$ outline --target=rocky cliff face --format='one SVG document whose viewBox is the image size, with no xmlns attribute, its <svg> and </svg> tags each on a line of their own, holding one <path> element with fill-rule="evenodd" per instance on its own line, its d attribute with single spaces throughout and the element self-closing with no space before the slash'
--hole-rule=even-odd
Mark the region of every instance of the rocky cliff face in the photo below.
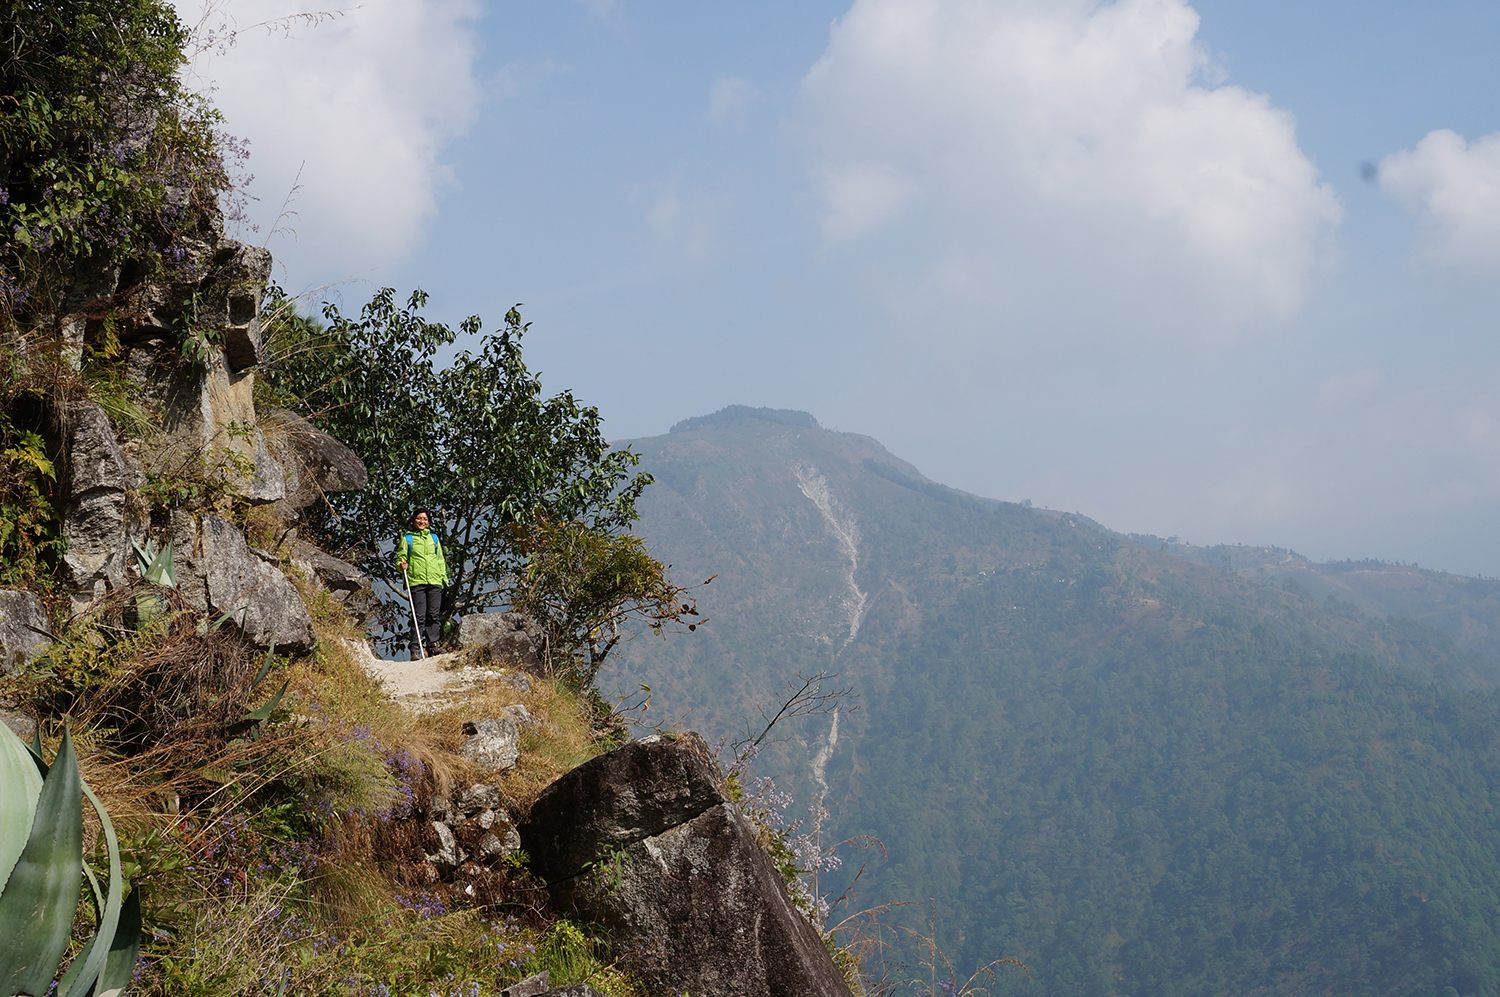
<svg viewBox="0 0 1500 997">
<path fill-rule="evenodd" d="M 560 910 L 606 926 L 652 993 L 754 997 L 848 997 L 850 990 L 813 926 L 794 908 L 781 877 L 756 839 L 756 831 L 719 790 L 721 780 L 705 744 L 695 733 L 677 737 L 655 736 L 625 746 L 575 768 L 547 788 L 520 829 L 522 843 Z"/>
<path fill-rule="evenodd" d="M 270 505 L 276 521 L 293 525 L 298 512 L 327 492 L 361 488 L 365 482 L 364 465 L 348 449 L 290 412 L 258 413 L 253 390 L 263 347 L 263 299 L 272 261 L 266 251 L 227 239 L 216 215 L 189 241 L 189 253 L 171 282 L 125 286 L 119 269 L 78 275 L 68 304 L 76 311 L 44 320 L 61 331 L 64 359 L 78 366 L 85 350 L 112 341 L 129 401 L 156 414 L 155 427 L 121 432 L 98 402 L 83 395 L 45 403 L 33 417 L 57 469 L 58 520 L 64 547 L 59 580 L 67 608 L 76 614 L 107 594 L 127 588 L 136 574 L 135 546 L 173 544 L 180 590 L 198 609 L 227 614 L 253 644 L 297 653 L 312 648 L 312 631 L 307 610 L 277 563 L 289 556 L 295 535 L 282 530 L 283 551 L 259 549 L 247 540 L 243 525 L 229 514 Z M 36 608 L 20 593 L 0 593 L 0 604 L 8 607 L 0 666 L 11 671 L 43 645 Z M 359 588 L 359 572 L 319 551 L 316 574 L 343 577 L 342 592 Z"/>
<path fill-rule="evenodd" d="M 258 412 L 253 388 L 263 349 L 262 295 L 271 265 L 265 252 L 227 240 L 215 224 L 202 233 L 177 284 L 123 289 L 119 272 L 87 274 L 76 314 L 61 317 L 67 363 L 80 364 L 83 352 L 105 337 L 115 339 L 127 392 L 156 416 L 154 427 L 122 429 L 99 402 L 77 391 L 33 414 L 58 470 L 57 519 L 65 545 L 53 612 L 80 614 L 140 583 L 142 549 L 171 547 L 177 590 L 189 604 L 224 621 L 250 645 L 295 655 L 314 651 L 318 636 L 292 573 L 317 581 L 355 612 L 367 582 L 358 570 L 296 535 L 297 514 L 327 493 L 365 487 L 365 467 L 348 449 L 290 411 Z M 850 994 L 817 929 L 796 909 L 752 825 L 721 792 L 721 778 L 700 738 L 692 734 L 632 743 L 567 773 L 542 794 L 521 830 L 536 873 L 546 881 L 558 911 L 603 927 L 619 961 L 653 993 L 758 997 Z M 428 857 L 439 879 L 500 861 L 520 844 L 494 785 L 478 784 L 428 803 L 438 850 Z M 44 650 L 54 619 L 36 593 L 0 589 L 0 672 L 15 672 Z M 514 614 L 470 616 L 462 625 L 470 660 L 539 669 L 535 624 Z M 514 766 L 526 710 L 469 725 L 463 755 L 486 771 Z M 594 992 L 578 985 L 549 991 L 540 977 L 506 992 L 582 995 Z M 180 329 L 202 330 L 186 349 Z"/>
</svg>

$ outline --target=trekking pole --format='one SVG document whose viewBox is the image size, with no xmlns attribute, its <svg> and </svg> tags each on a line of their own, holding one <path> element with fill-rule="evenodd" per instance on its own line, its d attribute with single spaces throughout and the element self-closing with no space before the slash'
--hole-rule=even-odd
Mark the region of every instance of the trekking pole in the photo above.
<svg viewBox="0 0 1500 997">
<path fill-rule="evenodd" d="M 403 565 L 403 579 L 406 585 L 406 591 L 414 625 L 414 633 L 420 658 L 425 658 L 425 649 L 422 641 L 421 626 L 416 613 L 412 591 L 406 568 Z"/>
</svg>

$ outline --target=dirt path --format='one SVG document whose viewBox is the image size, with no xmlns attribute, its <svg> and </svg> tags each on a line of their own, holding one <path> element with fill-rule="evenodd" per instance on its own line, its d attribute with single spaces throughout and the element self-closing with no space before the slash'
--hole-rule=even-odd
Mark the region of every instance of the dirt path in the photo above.
<svg viewBox="0 0 1500 997">
<path fill-rule="evenodd" d="M 366 672 L 376 678 L 396 701 L 417 712 L 433 711 L 448 705 L 459 695 L 477 683 L 503 676 L 509 670 L 465 666 L 462 652 L 445 653 L 414 661 L 378 659 L 366 641 L 344 640 L 345 644 L 354 658 Z"/>
</svg>

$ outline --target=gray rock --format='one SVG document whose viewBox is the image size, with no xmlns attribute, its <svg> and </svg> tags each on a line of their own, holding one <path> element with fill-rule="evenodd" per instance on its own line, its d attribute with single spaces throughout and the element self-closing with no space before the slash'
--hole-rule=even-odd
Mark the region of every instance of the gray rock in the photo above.
<svg viewBox="0 0 1500 997">
<path fill-rule="evenodd" d="M 550 975 L 546 970 L 503 988 L 499 992 L 499 997 L 537 997 L 547 991 L 550 985 Z"/>
<path fill-rule="evenodd" d="M 284 467 L 273 453 L 258 420 L 254 403 L 254 371 L 231 369 L 223 350 L 212 350 L 202 367 L 186 360 L 162 337 L 148 337 L 133 343 L 124 363 L 129 377 L 144 396 L 162 409 L 162 435 L 143 456 L 149 473 L 161 478 L 204 482 L 258 505 L 283 500 L 287 490 Z"/>
<path fill-rule="evenodd" d="M 544 991 L 539 997 L 606 997 L 603 994 L 586 984 L 572 984 Z"/>
<path fill-rule="evenodd" d="M 452 829 L 445 823 L 433 820 L 432 825 L 438 839 L 438 846 L 435 854 L 427 856 L 427 860 L 435 864 L 440 871 L 450 872 L 458 867 L 466 856 L 460 847 Z"/>
<path fill-rule="evenodd" d="M 226 288 L 224 338 L 225 359 L 232 371 L 243 370 L 261 362 L 261 330 L 260 303 L 270 280 L 272 265 L 271 253 L 263 248 L 236 243 L 230 243 L 219 251 L 221 261 L 216 269 L 216 278 L 221 278 Z"/>
<path fill-rule="evenodd" d="M 470 815 L 488 810 L 492 811 L 501 805 L 501 792 L 497 785 L 486 783 L 476 783 L 456 795 L 455 801 L 460 811 Z"/>
<path fill-rule="evenodd" d="M 0 675 L 12 674 L 19 671 L 51 643 L 49 620 L 42 603 L 34 593 L 15 590 L 0 590 Z"/>
<path fill-rule="evenodd" d="M 519 835 L 512 825 L 496 825 L 504 830 L 503 836 L 493 831 L 486 832 L 480 840 L 476 849 L 476 856 L 485 861 L 491 861 L 511 855 L 520 850 L 521 845 Z"/>
<path fill-rule="evenodd" d="M 523 693 L 528 693 L 532 691 L 534 686 L 532 681 L 524 673 L 516 672 L 507 672 L 500 677 L 500 681 L 507 686 Z"/>
<path fill-rule="evenodd" d="M 178 571 L 178 588 L 191 603 L 206 611 L 229 614 L 235 625 L 254 646 L 275 647 L 288 653 L 304 653 L 312 648 L 314 637 L 310 616 L 296 589 L 268 556 L 251 548 L 236 525 L 215 515 L 199 519 L 181 510 L 172 516 L 172 539 Z"/>
<path fill-rule="evenodd" d="M 111 589 L 121 587 L 127 582 L 131 539 L 141 536 L 145 524 L 131 510 L 128 491 L 144 482 L 140 466 L 124 452 L 104 410 L 92 401 L 81 401 L 68 406 L 52 431 L 62 455 L 61 482 L 62 532 L 66 545 L 62 563 L 75 612 Z"/>
<path fill-rule="evenodd" d="M 282 469 L 286 483 L 286 495 L 282 502 L 282 510 L 289 515 L 320 501 L 325 494 L 360 490 L 368 485 L 368 472 L 359 457 L 346 446 L 294 413 L 278 408 L 262 420 L 272 454 Z"/>
<path fill-rule="evenodd" d="M 539 874 L 549 881 L 570 877 L 592 863 L 603 850 L 659 834 L 689 820 L 722 802 L 718 772 L 700 736 L 690 733 L 675 739 L 661 734 L 630 743 L 567 772 L 543 791 L 521 829 L 523 842 Z"/>
<path fill-rule="evenodd" d="M 675 738 L 656 736 L 593 759 L 564 775 L 542 792 L 520 832 L 534 871 L 545 880 L 559 910 L 603 926 L 628 967 L 650 993 L 719 995 L 728 997 L 849 997 L 849 989 L 814 928 L 794 907 L 779 873 L 757 841 L 754 827 L 718 792 L 719 775 L 700 737 L 690 734 Z"/>
<path fill-rule="evenodd" d="M 356 566 L 331 555 L 315 545 L 301 540 L 296 540 L 292 546 L 291 556 L 294 563 L 331 593 L 335 599 L 360 616 L 368 615 L 375 607 L 370 578 Z"/>
<path fill-rule="evenodd" d="M 238 490 L 241 495 L 252 503 L 259 504 L 275 503 L 283 499 L 287 491 L 285 472 L 281 462 L 274 458 L 269 448 L 263 432 L 258 427 L 251 431 L 248 442 L 251 450 L 252 471 L 248 482 L 241 480 Z"/>
<path fill-rule="evenodd" d="M 461 754 L 481 767 L 494 771 L 502 771 L 515 765 L 519 756 L 519 740 L 522 727 L 532 724 L 532 718 L 524 706 L 517 704 L 505 708 L 500 717 L 465 723 L 463 730 L 468 737 L 460 750 Z"/>
<path fill-rule="evenodd" d="M 22 742 L 31 742 L 37 731 L 37 724 L 34 718 L 9 710 L 0 708 L 0 722 L 9 728 Z"/>
<path fill-rule="evenodd" d="M 541 674 L 543 667 L 544 637 L 540 626 L 528 616 L 517 612 L 495 613 L 470 613 L 461 618 L 459 629 L 459 642 L 461 646 L 478 650 L 496 664 Z"/>
</svg>

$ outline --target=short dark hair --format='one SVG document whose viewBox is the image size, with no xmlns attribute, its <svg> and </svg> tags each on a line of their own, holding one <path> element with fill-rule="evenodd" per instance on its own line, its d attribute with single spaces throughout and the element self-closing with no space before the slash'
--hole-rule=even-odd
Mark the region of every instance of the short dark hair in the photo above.
<svg viewBox="0 0 1500 997">
<path fill-rule="evenodd" d="M 431 521 L 432 515 L 429 509 L 425 508 L 418 508 L 413 511 L 411 518 L 414 521 L 417 516 L 422 515 L 426 515 Z"/>
</svg>

